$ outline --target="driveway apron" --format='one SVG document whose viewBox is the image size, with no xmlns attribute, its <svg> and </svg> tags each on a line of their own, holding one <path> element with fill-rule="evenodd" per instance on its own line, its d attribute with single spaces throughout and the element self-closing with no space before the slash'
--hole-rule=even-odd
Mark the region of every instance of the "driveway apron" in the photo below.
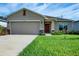
<svg viewBox="0 0 79 59">
<path fill-rule="evenodd" d="M 20 53 L 23 49 L 24 48 L 34 40 L 38 35 L 7 35 L 5 36 L 0 36 L 0 56 L 15 56 L 19 54 L 19 51 Z"/>
</svg>

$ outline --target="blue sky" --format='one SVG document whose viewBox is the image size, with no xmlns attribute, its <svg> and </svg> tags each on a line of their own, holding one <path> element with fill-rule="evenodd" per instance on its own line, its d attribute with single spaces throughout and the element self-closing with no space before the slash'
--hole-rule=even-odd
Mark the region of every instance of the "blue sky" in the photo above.
<svg viewBox="0 0 79 59">
<path fill-rule="evenodd" d="M 57 17 L 61 17 L 62 16 L 64 18 L 76 20 L 79 20 L 79 4 L 73 3 L 23 3 L 25 4 L 21 3 L 0 3 L 0 14 L 1 16 L 5 16 L 12 13 L 12 12 L 16 12 L 15 11 L 20 9 L 23 8 L 27 8 L 34 11 L 44 15 L 53 16 Z"/>
<path fill-rule="evenodd" d="M 76 20 L 79 20 L 79 4 L 73 3 L 23 3 L 25 4 L 21 3 L 0 3 L 0 15 L 3 16 L 8 16 L 6 15 L 13 13 L 11 12 L 15 12 L 15 11 L 20 9 L 23 8 L 27 8 L 34 11 L 44 15 L 53 16 L 57 17 L 61 17 L 62 16 L 64 18 Z"/>
</svg>

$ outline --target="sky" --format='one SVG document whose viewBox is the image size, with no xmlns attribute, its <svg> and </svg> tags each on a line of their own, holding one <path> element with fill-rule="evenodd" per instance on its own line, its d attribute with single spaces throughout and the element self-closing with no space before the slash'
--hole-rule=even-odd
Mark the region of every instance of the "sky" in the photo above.
<svg viewBox="0 0 79 59">
<path fill-rule="evenodd" d="M 26 8 L 41 14 L 44 15 L 46 15 L 56 17 L 60 17 L 68 19 L 77 20 L 79 20 L 79 4 L 77 3 L 0 3 L 0 16 L 6 16 L 22 8 Z"/>
</svg>

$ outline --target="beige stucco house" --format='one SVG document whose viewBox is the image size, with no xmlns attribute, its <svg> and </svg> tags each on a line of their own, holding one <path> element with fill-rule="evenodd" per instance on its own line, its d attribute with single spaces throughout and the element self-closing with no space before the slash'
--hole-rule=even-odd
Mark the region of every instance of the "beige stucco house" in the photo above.
<svg viewBox="0 0 79 59">
<path fill-rule="evenodd" d="M 7 16 L 7 23 L 8 21 L 7 27 L 10 31 L 10 34 L 32 34 L 47 33 L 51 33 L 52 32 L 61 30 L 65 28 L 67 31 L 72 31 L 73 29 L 74 24 L 73 23 L 74 21 L 68 19 L 64 19 L 55 17 L 47 16 L 42 15 L 35 12 L 27 9 L 26 8 L 22 8 L 24 9 L 21 9 Z"/>
</svg>

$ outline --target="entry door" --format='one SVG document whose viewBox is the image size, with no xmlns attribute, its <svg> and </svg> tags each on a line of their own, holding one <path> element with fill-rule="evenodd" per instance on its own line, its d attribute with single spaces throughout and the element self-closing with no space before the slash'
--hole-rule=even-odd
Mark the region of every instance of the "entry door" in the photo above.
<svg viewBox="0 0 79 59">
<path fill-rule="evenodd" d="M 50 33 L 51 25 L 52 24 L 45 24 L 45 33 Z"/>
</svg>

